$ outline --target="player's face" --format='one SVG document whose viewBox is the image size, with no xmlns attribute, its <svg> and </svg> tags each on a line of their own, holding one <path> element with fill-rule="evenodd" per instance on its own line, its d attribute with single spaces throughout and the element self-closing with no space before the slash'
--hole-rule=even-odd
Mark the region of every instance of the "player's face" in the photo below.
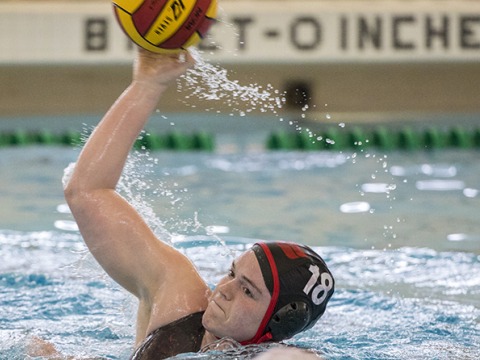
<svg viewBox="0 0 480 360">
<path fill-rule="evenodd" d="M 230 337 L 240 342 L 251 339 L 256 333 L 270 302 L 271 296 L 264 282 L 260 267 L 253 251 L 249 250 L 243 254 L 233 262 L 229 272 L 219 283 L 209 299 L 209 303 L 207 308 L 203 317 L 203 325 L 205 329 L 218 337 Z"/>
</svg>

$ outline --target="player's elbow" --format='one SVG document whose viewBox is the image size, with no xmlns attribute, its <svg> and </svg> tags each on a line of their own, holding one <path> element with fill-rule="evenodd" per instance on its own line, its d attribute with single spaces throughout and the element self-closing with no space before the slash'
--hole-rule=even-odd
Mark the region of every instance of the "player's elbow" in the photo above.
<svg viewBox="0 0 480 360">
<path fill-rule="evenodd" d="M 64 188 L 64 197 L 68 205 L 72 211 L 76 209 L 80 209 L 86 207 L 88 207 L 92 200 L 95 196 L 95 192 L 90 190 L 84 186 L 83 186 L 73 179 L 68 182 Z"/>
<path fill-rule="evenodd" d="M 71 179 L 65 184 L 64 185 L 64 196 L 67 203 L 73 202 L 76 199 L 80 197 L 82 192 L 80 187 L 77 182 L 72 179 Z"/>
<path fill-rule="evenodd" d="M 78 187 L 74 186 L 70 183 L 65 186 L 64 189 L 64 197 L 68 205 L 71 210 L 76 207 L 80 206 L 81 200 L 85 198 L 84 194 L 82 192 Z"/>
</svg>

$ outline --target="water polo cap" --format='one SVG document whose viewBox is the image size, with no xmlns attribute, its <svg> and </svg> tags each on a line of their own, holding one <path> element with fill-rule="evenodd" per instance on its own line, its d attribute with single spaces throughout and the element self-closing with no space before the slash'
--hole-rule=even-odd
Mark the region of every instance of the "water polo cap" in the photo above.
<svg viewBox="0 0 480 360">
<path fill-rule="evenodd" d="M 265 283 L 271 295 L 271 301 L 254 338 L 242 343 L 243 345 L 268 341 L 280 341 L 312 327 L 325 311 L 326 306 L 334 291 L 334 279 L 323 259 L 307 246 L 286 242 L 263 242 L 255 244 L 252 248 L 260 266 Z"/>
</svg>

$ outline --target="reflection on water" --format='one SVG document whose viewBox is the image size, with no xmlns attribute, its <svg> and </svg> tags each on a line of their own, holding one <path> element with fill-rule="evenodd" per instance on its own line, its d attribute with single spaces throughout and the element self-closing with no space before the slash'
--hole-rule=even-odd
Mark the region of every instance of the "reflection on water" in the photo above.
<svg viewBox="0 0 480 360">
<path fill-rule="evenodd" d="M 134 157 L 124 180 L 133 191 L 120 187 L 124 195 L 134 200 L 161 236 L 165 236 L 192 259 L 212 287 L 228 268 L 233 257 L 257 239 L 286 239 L 310 243 L 325 257 L 337 279 L 337 290 L 325 315 L 315 327 L 288 342 L 320 351 L 332 359 L 477 359 L 480 355 L 480 243 L 478 181 L 480 166 L 477 153 L 445 151 L 441 153 L 392 154 L 358 153 L 256 153 L 228 155 L 183 153 L 179 154 L 163 153 Z M 61 180 L 64 167 L 76 157 L 75 150 L 27 149 L 4 149 L 0 158 L 1 211 L 0 224 L 0 358 L 23 359 L 23 343 L 33 334 L 52 340 L 64 353 L 87 356 L 97 355 L 115 359 L 127 358 L 134 340 L 135 301 L 104 275 L 86 250 L 63 199 Z M 183 358 L 213 359 L 214 355 L 203 354 Z M 233 354 L 231 358 L 242 358 L 243 354 Z"/>
</svg>

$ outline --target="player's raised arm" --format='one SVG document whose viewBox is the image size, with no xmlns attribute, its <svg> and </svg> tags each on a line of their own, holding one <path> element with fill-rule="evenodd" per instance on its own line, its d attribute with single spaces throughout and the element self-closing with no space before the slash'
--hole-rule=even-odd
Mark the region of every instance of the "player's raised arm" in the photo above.
<svg viewBox="0 0 480 360">
<path fill-rule="evenodd" d="M 176 258 L 183 258 L 177 251 L 157 239 L 138 213 L 115 190 L 130 150 L 142 129 L 157 106 L 159 100 L 169 84 L 183 74 L 193 62 L 191 56 L 186 52 L 176 56 L 156 55 L 143 50 L 139 50 L 134 66 L 132 82 L 105 115 L 88 140 L 79 157 L 72 175 L 65 189 L 65 196 L 85 241 L 93 255 L 110 276 L 128 290 L 139 297 L 145 296 L 142 292 L 163 280 L 158 275 L 165 273 L 161 270 Z"/>
</svg>

